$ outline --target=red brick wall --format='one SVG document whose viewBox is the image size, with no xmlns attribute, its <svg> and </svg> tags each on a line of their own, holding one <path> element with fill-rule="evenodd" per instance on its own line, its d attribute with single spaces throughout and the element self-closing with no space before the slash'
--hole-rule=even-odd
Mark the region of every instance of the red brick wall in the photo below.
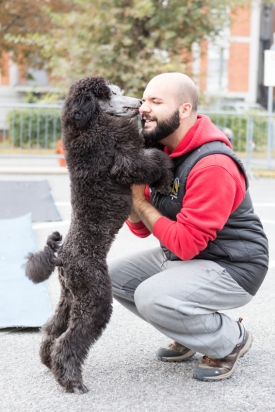
<svg viewBox="0 0 275 412">
<path fill-rule="evenodd" d="M 249 88 L 249 66 L 250 44 L 246 42 L 231 42 L 230 46 L 228 66 L 228 92 L 248 92 Z M 240 7 L 232 11 L 233 24 L 231 28 L 231 36 L 246 37 L 250 37 L 250 6 L 244 8 Z"/>
<path fill-rule="evenodd" d="M 207 75 L 208 57 L 207 53 L 208 47 L 208 42 L 209 41 L 205 40 L 201 42 L 201 50 L 200 69 L 200 92 L 205 92 L 207 88 Z"/>
<path fill-rule="evenodd" d="M 230 48 L 230 56 L 228 64 L 228 90 L 231 92 L 248 92 L 249 84 L 249 59 L 250 45 L 247 43 L 231 43 Z"/>
<path fill-rule="evenodd" d="M 232 10 L 231 15 L 232 21 L 231 32 L 231 36 L 250 36 L 250 15 L 251 11 L 250 6 L 245 6 L 247 7 L 239 7 Z"/>
</svg>

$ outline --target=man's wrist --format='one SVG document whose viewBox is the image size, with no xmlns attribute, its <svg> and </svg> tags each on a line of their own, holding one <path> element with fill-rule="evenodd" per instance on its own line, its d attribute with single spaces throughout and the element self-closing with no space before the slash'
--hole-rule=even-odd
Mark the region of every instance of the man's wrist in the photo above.
<svg viewBox="0 0 275 412">
<path fill-rule="evenodd" d="M 149 202 L 145 199 L 141 199 L 134 202 L 133 206 L 136 213 L 139 217 L 140 219 L 151 232 L 153 231 L 153 227 L 157 220 L 162 216 L 154 206 L 152 206 L 150 202 Z"/>
<path fill-rule="evenodd" d="M 131 223 L 137 223 L 141 221 L 140 217 L 138 215 L 133 208 L 127 220 Z"/>
</svg>

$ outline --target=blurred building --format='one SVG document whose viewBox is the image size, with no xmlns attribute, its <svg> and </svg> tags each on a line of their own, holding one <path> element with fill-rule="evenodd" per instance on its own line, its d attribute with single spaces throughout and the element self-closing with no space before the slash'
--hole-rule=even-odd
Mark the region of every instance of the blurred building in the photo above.
<svg viewBox="0 0 275 412">
<path fill-rule="evenodd" d="M 267 88 L 263 86 L 264 60 L 264 50 L 270 49 L 273 39 L 273 34 L 275 31 L 275 4 L 265 5 L 260 6 L 255 3 L 243 8 L 239 7 L 232 16 L 233 22 L 231 28 L 225 29 L 219 38 L 214 42 L 208 42 L 206 41 L 199 45 L 195 44 L 193 48 L 193 72 L 196 76 L 198 80 L 200 91 L 208 95 L 219 97 L 221 99 L 231 99 L 253 103 L 258 102 L 265 106 L 267 102 Z"/>
<path fill-rule="evenodd" d="M 43 70 L 37 70 L 29 68 L 23 71 L 20 67 L 14 63 L 10 57 L 9 53 L 5 53 L 4 58 L 4 67 L 2 71 L 0 69 L 0 103 L 17 103 L 22 101 L 27 92 L 31 92 L 39 94 L 54 91 L 58 89 L 51 87 L 47 73 Z"/>
</svg>

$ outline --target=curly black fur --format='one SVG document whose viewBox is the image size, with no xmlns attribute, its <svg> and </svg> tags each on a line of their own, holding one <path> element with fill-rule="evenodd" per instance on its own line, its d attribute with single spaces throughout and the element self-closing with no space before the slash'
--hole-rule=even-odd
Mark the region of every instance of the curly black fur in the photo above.
<svg viewBox="0 0 275 412">
<path fill-rule="evenodd" d="M 54 315 L 43 328 L 44 337 L 40 350 L 40 356 L 43 363 L 51 369 L 60 385 L 68 392 L 84 393 L 88 390 L 82 381 L 81 369 L 90 347 L 100 336 L 108 323 L 112 312 L 112 298 L 111 283 L 108 273 L 106 257 L 115 236 L 131 212 L 131 185 L 146 183 L 153 185 L 163 193 L 169 192 L 172 179 L 172 165 L 167 155 L 156 149 L 144 149 L 135 121 L 111 116 L 102 111 L 98 100 L 110 99 L 110 90 L 105 79 L 101 77 L 84 78 L 73 85 L 65 101 L 62 115 L 63 139 L 71 182 L 72 219 L 69 231 L 59 250 L 60 237 L 58 232 L 49 237 L 45 251 L 30 255 L 26 267 L 27 275 L 36 283 L 48 277 L 57 264 L 64 266 L 59 267 L 59 278 L 61 285 L 61 297 Z M 58 260 L 54 254 L 58 252 Z"/>
</svg>

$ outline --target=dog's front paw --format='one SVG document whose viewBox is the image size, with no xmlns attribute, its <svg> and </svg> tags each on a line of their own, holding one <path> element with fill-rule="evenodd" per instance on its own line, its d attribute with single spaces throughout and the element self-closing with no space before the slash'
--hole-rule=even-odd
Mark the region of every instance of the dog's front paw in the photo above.
<svg viewBox="0 0 275 412">
<path fill-rule="evenodd" d="M 159 178 L 151 184 L 150 185 L 151 187 L 156 189 L 156 190 L 162 194 L 166 195 L 170 193 L 171 191 L 174 178 L 173 173 L 174 166 L 172 161 L 167 154 L 157 149 L 151 149 L 151 154 L 155 157 L 158 167 L 159 170 L 161 174 Z"/>
<path fill-rule="evenodd" d="M 173 174 L 171 170 L 166 170 L 166 172 L 159 180 L 155 182 L 151 185 L 150 186 L 155 189 L 162 194 L 167 195 L 171 192 L 173 180 Z"/>
</svg>

